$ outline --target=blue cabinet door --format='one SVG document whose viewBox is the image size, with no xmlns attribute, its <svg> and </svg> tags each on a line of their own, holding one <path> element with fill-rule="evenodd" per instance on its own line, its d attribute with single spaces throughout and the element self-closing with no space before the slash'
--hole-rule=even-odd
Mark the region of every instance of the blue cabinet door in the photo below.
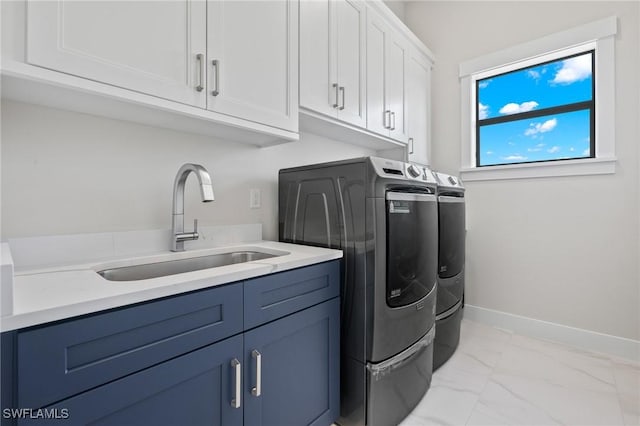
<svg viewBox="0 0 640 426">
<path fill-rule="evenodd" d="M 235 397 L 236 380 L 242 380 L 236 376 L 236 369 L 231 365 L 234 359 L 241 361 L 243 345 L 242 334 L 171 360 L 62 401 L 45 408 L 44 413 L 62 415 L 66 412 L 69 417 L 65 420 L 56 420 L 62 425 L 112 425 L 116 426 L 137 425 L 212 425 L 231 426 L 243 424 L 243 407 L 233 408 L 230 401 Z M 38 419 L 24 419 L 17 424 L 43 424 L 43 418 Z"/>
<path fill-rule="evenodd" d="M 42 407 L 110 382 L 242 332 L 243 317 L 242 312 L 243 287 L 241 282 L 207 289 L 84 317 L 71 319 L 60 323 L 18 331 L 17 338 L 18 376 L 17 402 L 20 407 Z"/>
<path fill-rule="evenodd" d="M 245 425 L 258 426 L 306 425 L 327 426 L 337 419 L 339 412 L 339 299 L 335 298 L 328 301 L 276 321 L 267 324 L 245 333 L 244 347 L 245 383 L 244 387 Z M 260 358 L 260 392 L 257 396 L 258 372 L 258 353 Z"/>
</svg>

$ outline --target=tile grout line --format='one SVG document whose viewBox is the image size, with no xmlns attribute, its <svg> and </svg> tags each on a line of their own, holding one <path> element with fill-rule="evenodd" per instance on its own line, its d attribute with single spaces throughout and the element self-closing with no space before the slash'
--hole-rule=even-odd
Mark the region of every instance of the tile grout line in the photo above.
<svg viewBox="0 0 640 426">
<path fill-rule="evenodd" d="M 614 362 L 610 357 L 609 362 L 611 365 L 612 374 L 615 386 L 616 393 L 619 409 L 620 407 L 620 413 L 622 421 L 622 425 L 631 426 L 635 425 L 627 425 L 627 421 L 624 414 L 623 403 L 622 398 L 622 394 L 619 387 L 615 372 L 615 367 L 613 366 Z"/>
<path fill-rule="evenodd" d="M 485 390 L 486 389 L 491 378 L 494 373 L 496 367 L 505 354 L 507 349 L 511 344 L 514 333 L 511 331 L 500 329 L 500 331 L 505 332 L 509 335 L 508 339 L 504 346 L 504 349 L 501 353 L 493 367 L 492 366 L 482 389 L 478 394 L 478 397 L 465 421 L 464 424 L 468 425 L 471 418 Z"/>
</svg>

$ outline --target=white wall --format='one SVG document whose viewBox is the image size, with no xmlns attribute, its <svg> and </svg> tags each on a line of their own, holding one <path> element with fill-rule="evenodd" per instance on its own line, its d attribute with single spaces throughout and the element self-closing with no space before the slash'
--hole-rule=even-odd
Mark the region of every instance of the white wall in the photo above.
<svg viewBox="0 0 640 426">
<path fill-rule="evenodd" d="M 616 39 L 616 146 L 618 161 L 616 175 L 475 182 L 467 183 L 468 211 L 466 302 L 473 305 L 632 339 L 640 339 L 639 212 L 639 85 L 640 65 L 639 2 L 458 2 L 440 1 L 436 2 L 411 2 L 406 4 L 406 23 L 436 55 L 433 83 L 432 151 L 434 168 L 456 174 L 460 167 L 460 90 L 458 76 L 458 63 L 504 48 L 612 15 L 619 16 L 619 33 Z"/>
<path fill-rule="evenodd" d="M 185 161 L 203 164 L 212 175 L 215 198 L 213 203 L 201 203 L 193 175 L 187 180 L 185 209 L 185 225 L 190 229 L 193 218 L 197 217 L 202 225 L 263 223 L 263 238 L 277 240 L 277 196 L 278 169 L 287 167 L 375 154 L 363 148 L 333 141 L 309 134 L 303 134 L 300 141 L 267 148 L 261 148 L 127 122 L 4 100 L 1 107 L 2 165 L 2 214 L 1 239 L 30 236 L 170 228 L 173 180 L 178 169 Z M 252 187 L 262 189 L 262 209 L 249 209 L 249 191 Z"/>
<path fill-rule="evenodd" d="M 400 20 L 404 22 L 405 20 L 405 1 L 403 0 L 384 0 L 384 2 L 393 12 Z"/>
</svg>

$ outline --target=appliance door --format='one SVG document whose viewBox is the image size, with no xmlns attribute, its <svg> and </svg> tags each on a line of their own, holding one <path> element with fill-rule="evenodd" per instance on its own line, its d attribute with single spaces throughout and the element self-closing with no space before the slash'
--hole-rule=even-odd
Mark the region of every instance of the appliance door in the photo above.
<svg viewBox="0 0 640 426">
<path fill-rule="evenodd" d="M 435 327 L 433 327 L 420 340 L 401 353 L 388 360 L 376 364 L 367 363 L 367 414 L 366 425 L 371 426 L 387 426 L 399 424 L 417 405 L 431 386 Z"/>
<path fill-rule="evenodd" d="M 387 191 L 386 196 L 386 220 L 387 230 L 386 237 L 387 247 L 386 300 L 389 307 L 396 308 L 412 304 L 425 297 L 433 288 L 436 282 L 437 272 L 437 257 L 436 252 L 437 230 L 437 200 L 435 195 L 422 192 L 405 192 Z"/>
<path fill-rule="evenodd" d="M 438 196 L 439 218 L 439 258 L 438 273 L 440 278 L 449 278 L 457 275 L 463 270 L 465 259 L 465 200 L 463 196 Z"/>
</svg>

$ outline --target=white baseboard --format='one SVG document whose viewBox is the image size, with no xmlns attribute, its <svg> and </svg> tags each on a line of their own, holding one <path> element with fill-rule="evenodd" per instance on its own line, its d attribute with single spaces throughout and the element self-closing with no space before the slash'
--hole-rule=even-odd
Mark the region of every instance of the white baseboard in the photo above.
<svg viewBox="0 0 640 426">
<path fill-rule="evenodd" d="M 590 350 L 617 356 L 640 362 L 640 341 L 600 333 L 549 322 L 489 309 L 466 304 L 464 308 L 464 317 L 473 321 L 513 331 L 526 336 L 551 340 Z"/>
</svg>

